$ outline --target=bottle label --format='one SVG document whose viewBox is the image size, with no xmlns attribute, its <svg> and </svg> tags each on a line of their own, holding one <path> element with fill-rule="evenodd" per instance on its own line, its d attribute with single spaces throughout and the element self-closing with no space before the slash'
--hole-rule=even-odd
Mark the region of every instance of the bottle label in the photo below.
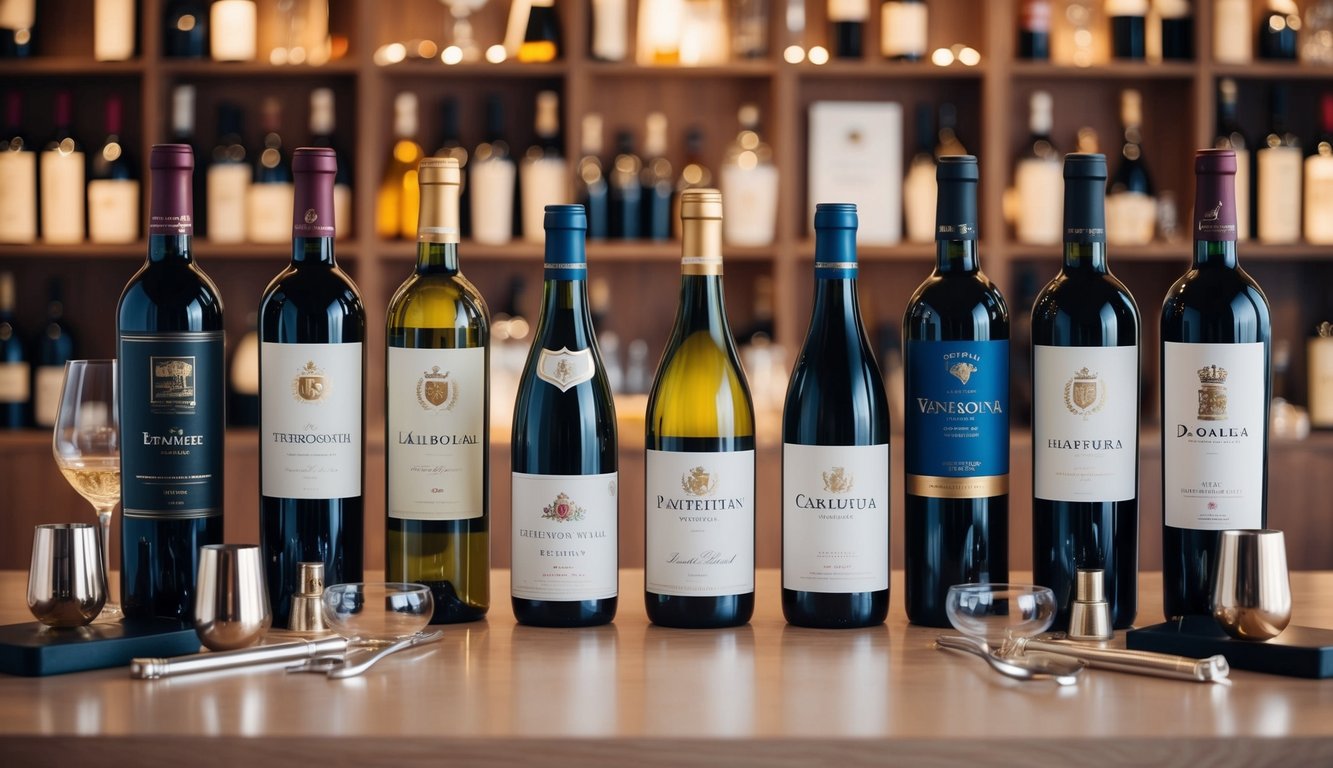
<svg viewBox="0 0 1333 768">
<path fill-rule="evenodd" d="M 1321 155 L 1313 155 L 1305 160 L 1305 197 L 1304 204 L 1305 238 L 1307 242 L 1317 244 L 1333 244 L 1333 222 L 1323 212 L 1333 209 L 1333 157 Z"/>
<path fill-rule="evenodd" d="M 1168 526 L 1201 530 L 1246 529 L 1262 528 L 1264 518 L 1265 439 L 1267 410 L 1265 351 L 1263 342 L 1228 344 L 1200 344 L 1165 342 L 1163 353 L 1163 413 L 1165 522 Z"/>
<path fill-rule="evenodd" d="M 928 18 L 928 9 L 925 3 L 888 2 L 883 5 L 881 17 L 881 53 L 886 57 L 923 55 L 927 46 Z"/>
<path fill-rule="evenodd" d="M 62 392 L 64 373 L 63 364 L 53 366 L 40 366 L 36 369 L 34 395 L 34 422 L 41 427 L 53 427 L 57 421 Z"/>
<path fill-rule="evenodd" d="M 1257 153 L 1258 173 L 1258 238 L 1265 242 L 1280 243 L 1295 242 L 1301 238 L 1302 187 L 1301 180 L 1303 157 L 1300 148 L 1285 146 L 1264 148 Z"/>
<path fill-rule="evenodd" d="M 1106 199 L 1106 236 L 1108 244 L 1117 245 L 1146 245 L 1152 242 L 1155 235 L 1157 210 L 1155 199 L 1141 192 L 1124 191 L 1108 195 Z"/>
<path fill-rule="evenodd" d="M 261 494 L 267 497 L 293 499 L 335 499 L 362 495 L 363 419 L 363 343 L 261 343 Z"/>
<path fill-rule="evenodd" d="M 1101 502 L 1130 500 L 1137 496 L 1138 369 L 1138 348 L 1134 346 L 1092 347 L 1071 347 L 1034 345 L 1033 441 L 1034 445 L 1034 494 L 1039 499 L 1072 502 Z"/>
<path fill-rule="evenodd" d="M 1015 171 L 1015 184 L 1018 194 L 1019 208 L 1016 226 L 1017 237 L 1022 243 L 1053 245 L 1062 242 L 1063 227 L 1061 213 L 1063 209 L 1065 185 L 1062 178 L 1062 166 L 1058 161 L 1027 158 L 1019 162 Z"/>
<path fill-rule="evenodd" d="M 487 388 L 485 348 L 429 349 L 390 347 L 388 351 L 387 392 L 387 434 L 388 516 L 399 519 L 430 520 L 476 519 L 484 515 Z"/>
<path fill-rule="evenodd" d="M 836 22 L 863 22 L 869 17 L 869 0 L 829 0 L 828 11 L 829 20 Z"/>
<path fill-rule="evenodd" d="M 568 169 L 564 160 L 558 157 L 544 157 L 525 161 L 522 169 L 520 189 L 523 238 L 531 242 L 544 242 L 544 226 L 545 206 L 553 204 L 566 202 L 570 183 Z"/>
<path fill-rule="evenodd" d="M 242 242 L 246 237 L 246 200 L 251 174 L 250 167 L 239 163 L 212 164 L 208 169 L 206 179 L 208 235 L 210 242 Z M 284 229 L 284 238 L 291 234 Z M 281 217 L 276 211 L 275 216 Z"/>
<path fill-rule="evenodd" d="M 646 450 L 646 520 L 645 587 L 648 592 L 665 595 L 703 597 L 741 594 L 754 592 L 754 514 L 755 452 L 677 452 Z"/>
<path fill-rule="evenodd" d="M 544 349 L 540 351 L 536 376 L 565 392 L 579 384 L 593 379 L 596 371 L 594 359 L 590 349 L 572 351 L 563 346 L 559 351 Z"/>
<path fill-rule="evenodd" d="M 132 243 L 138 239 L 139 207 L 140 192 L 138 180 L 111 180 L 101 179 L 89 182 L 87 190 L 90 240 L 97 243 Z"/>
<path fill-rule="evenodd" d="M 469 164 L 472 201 L 472 237 L 478 243 L 496 245 L 508 243 L 512 239 L 513 225 L 513 200 L 517 172 L 515 164 L 507 159 L 492 159 Z"/>
<path fill-rule="evenodd" d="M 1020 11 L 1020 29 L 1032 33 L 1048 33 L 1051 25 L 1051 0 L 1025 0 L 1022 4 Z"/>
<path fill-rule="evenodd" d="M 824 593 L 878 592 L 889 587 L 889 444 L 862 446 L 816 446 L 785 443 L 783 447 L 783 588 Z"/>
<path fill-rule="evenodd" d="M 1309 416 L 1313 426 L 1322 428 L 1333 427 L 1333 337 L 1316 337 L 1308 341 L 1307 352 Z"/>
<path fill-rule="evenodd" d="M 910 449 L 906 454 L 906 481 L 908 494 L 936 498 L 986 498 L 1008 493 L 1009 451 L 1009 341 L 925 341 L 909 340 L 905 432 Z"/>
<path fill-rule="evenodd" d="M 23 152 L 0 151 L 0 242 L 15 243 L 30 243 L 35 241 L 37 236 L 37 207 L 36 152 Z"/>
<path fill-rule="evenodd" d="M 40 211 L 42 239 L 49 243 L 79 243 L 84 240 L 85 198 L 85 154 L 80 152 L 43 151 L 40 160 Z"/>
<path fill-rule="evenodd" d="M 779 174 L 775 165 L 761 164 L 751 168 L 744 168 L 738 165 L 724 165 L 720 173 L 721 191 L 727 203 L 727 213 L 722 223 L 725 244 L 736 246 L 764 246 L 773 243 L 776 227 Z"/>
<path fill-rule="evenodd" d="M 8 363 L 0 363 L 0 403 L 26 403 L 30 398 L 30 368 L 28 362 L 10 362 Z"/>
<path fill-rule="evenodd" d="M 223 331 L 200 332 L 122 333 L 119 342 L 122 495 L 126 517 L 190 518 L 222 515 L 224 444 L 224 364 L 225 344 Z"/>
<path fill-rule="evenodd" d="M 511 595 L 522 599 L 569 601 L 607 599 L 618 594 L 618 473 L 587 475 L 539 475 L 514 472 L 512 476 L 513 521 Z"/>
<path fill-rule="evenodd" d="M 290 218 L 294 205 L 295 189 L 292 183 L 256 183 L 249 186 L 246 195 L 246 228 L 248 239 L 253 242 L 262 243 L 287 243 L 293 235 L 292 222 Z M 214 229 L 210 225 L 210 233 Z"/>
</svg>

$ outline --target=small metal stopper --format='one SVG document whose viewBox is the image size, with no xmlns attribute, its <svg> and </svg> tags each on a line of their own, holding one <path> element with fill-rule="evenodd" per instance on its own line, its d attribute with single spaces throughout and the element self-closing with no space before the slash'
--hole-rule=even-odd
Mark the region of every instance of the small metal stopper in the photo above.
<svg viewBox="0 0 1333 768">
<path fill-rule="evenodd" d="M 299 591 L 293 595 L 289 624 L 289 631 L 313 634 L 327 633 L 329 629 L 324 619 L 321 606 L 324 587 L 324 564 L 320 562 L 303 562 L 298 564 L 299 570 Z"/>
<path fill-rule="evenodd" d="M 1079 569 L 1076 576 L 1075 597 L 1071 610 L 1070 621 L 1067 637 L 1072 640 L 1083 641 L 1105 641 L 1114 637 L 1111 625 L 1109 605 L 1105 599 L 1103 583 L 1104 572 L 1100 569 Z"/>
</svg>

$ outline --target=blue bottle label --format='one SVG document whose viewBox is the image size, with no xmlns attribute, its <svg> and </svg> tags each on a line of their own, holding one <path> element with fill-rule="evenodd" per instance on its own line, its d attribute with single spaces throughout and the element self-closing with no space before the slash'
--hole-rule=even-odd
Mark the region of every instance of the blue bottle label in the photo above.
<svg viewBox="0 0 1333 768">
<path fill-rule="evenodd" d="M 221 515 L 222 509 L 224 437 L 224 332 L 125 333 L 120 336 L 119 354 L 121 377 L 120 402 L 121 432 L 122 496 L 125 516 L 185 518 Z"/>
<path fill-rule="evenodd" d="M 937 498 L 984 498 L 1007 493 L 1009 465 L 1009 341 L 909 341 L 906 391 L 906 478 L 909 494 Z"/>
</svg>

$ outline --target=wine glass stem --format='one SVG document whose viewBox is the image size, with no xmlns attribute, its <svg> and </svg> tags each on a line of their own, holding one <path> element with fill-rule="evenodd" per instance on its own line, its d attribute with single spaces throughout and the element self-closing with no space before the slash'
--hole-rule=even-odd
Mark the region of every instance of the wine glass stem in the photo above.
<svg viewBox="0 0 1333 768">
<path fill-rule="evenodd" d="M 110 551 L 109 546 L 110 524 L 115 505 L 106 507 L 96 507 L 96 513 L 100 524 L 103 561 L 104 578 L 107 590 L 110 591 Z"/>
</svg>

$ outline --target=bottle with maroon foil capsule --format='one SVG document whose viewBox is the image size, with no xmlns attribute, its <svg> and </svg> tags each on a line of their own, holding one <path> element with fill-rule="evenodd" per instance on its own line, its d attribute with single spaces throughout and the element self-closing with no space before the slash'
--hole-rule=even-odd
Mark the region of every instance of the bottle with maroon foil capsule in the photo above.
<svg viewBox="0 0 1333 768">
<path fill-rule="evenodd" d="M 122 506 L 121 601 L 126 618 L 161 616 L 192 620 L 200 547 L 223 542 L 224 404 L 225 400 L 223 304 L 215 285 L 193 260 L 192 191 L 193 155 L 188 145 L 153 145 L 150 157 L 150 207 L 147 261 L 124 288 L 117 310 Z"/>
<path fill-rule="evenodd" d="M 1265 528 L 1266 518 L 1268 417 L 1271 388 L 1271 337 L 1269 305 L 1260 287 L 1238 264 L 1234 152 L 1228 149 L 1205 149 L 1195 153 L 1196 190 L 1193 223 L 1195 247 L 1191 268 L 1168 290 L 1161 316 L 1161 378 L 1164 527 L 1163 531 L 1164 611 L 1166 618 L 1210 613 L 1210 570 L 1215 566 L 1220 530 Z"/>
</svg>

